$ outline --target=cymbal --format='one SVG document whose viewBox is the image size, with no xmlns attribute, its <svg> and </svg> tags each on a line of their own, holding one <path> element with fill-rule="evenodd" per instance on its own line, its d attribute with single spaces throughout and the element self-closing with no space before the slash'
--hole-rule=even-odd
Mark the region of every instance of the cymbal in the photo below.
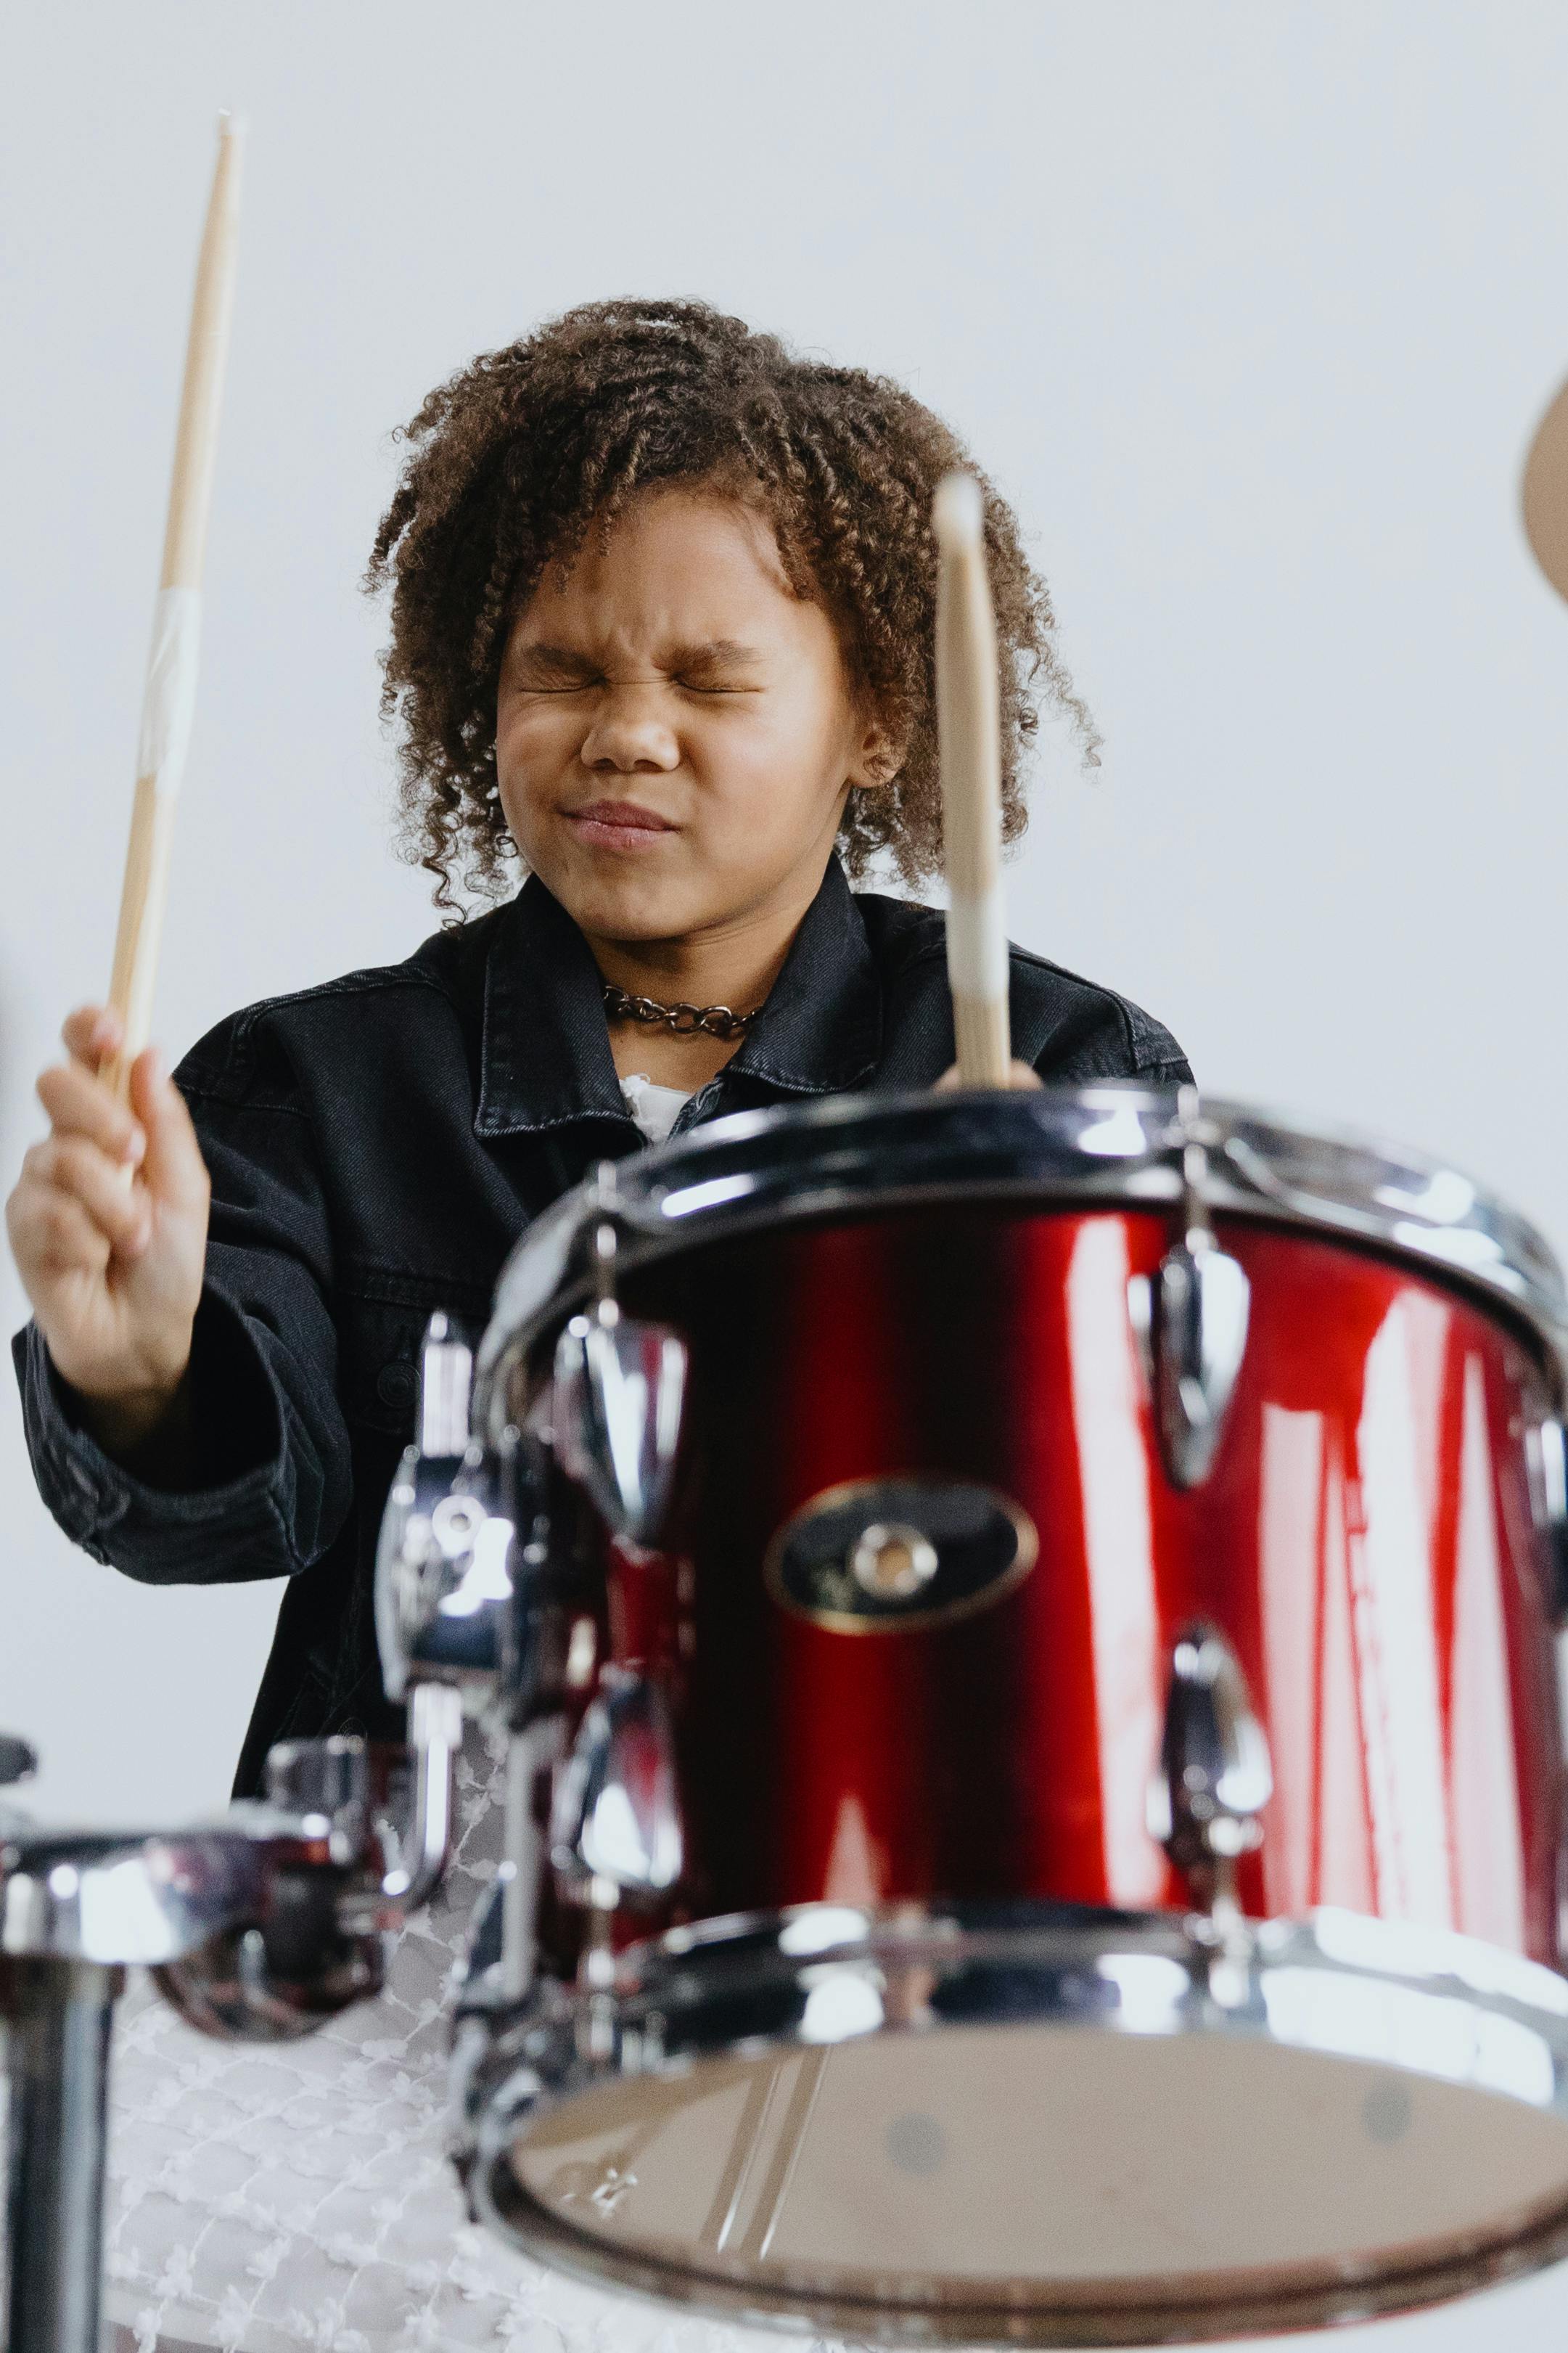
<svg viewBox="0 0 1568 2353">
<path fill-rule="evenodd" d="M 1531 449 L 1524 473 L 1521 500 L 1524 526 L 1533 553 L 1549 580 L 1564 597 L 1568 597 L 1568 386 L 1566 383 L 1547 410 Z"/>
</svg>

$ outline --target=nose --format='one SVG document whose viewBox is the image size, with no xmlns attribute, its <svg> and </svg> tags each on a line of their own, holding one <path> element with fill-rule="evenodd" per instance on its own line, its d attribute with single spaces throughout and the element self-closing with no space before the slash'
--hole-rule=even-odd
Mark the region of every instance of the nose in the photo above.
<svg viewBox="0 0 1568 2353">
<path fill-rule="evenodd" d="M 681 765 L 681 750 L 678 737 L 658 708 L 658 689 L 647 685 L 613 686 L 602 693 L 579 754 L 584 766 L 603 773 L 671 772 Z"/>
</svg>

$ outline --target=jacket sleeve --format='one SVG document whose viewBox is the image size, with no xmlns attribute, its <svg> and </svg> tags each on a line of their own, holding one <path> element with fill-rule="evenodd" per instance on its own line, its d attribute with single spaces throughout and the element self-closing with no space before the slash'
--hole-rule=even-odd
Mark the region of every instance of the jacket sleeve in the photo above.
<svg viewBox="0 0 1568 2353">
<path fill-rule="evenodd" d="M 1142 1033 L 1121 1018 L 1106 1018 L 1083 1026 L 1081 1033 L 1066 1041 L 1056 1036 L 1029 1052 L 1026 1044 L 1016 1049 L 1044 1080 L 1052 1084 L 1088 1085 L 1107 1079 L 1130 1079 L 1147 1088 L 1191 1084 L 1194 1077 L 1189 1062 L 1171 1035 L 1143 1017 L 1149 1027 Z"/>
<path fill-rule="evenodd" d="M 105 1453 L 79 1423 L 71 1391 L 58 1374 L 35 1324 L 13 1340 L 29 1453 L 42 1498 L 67 1536 L 94 1557 L 144 1583 L 210 1583 L 293 1576 L 321 1556 L 342 1524 L 353 1498 L 349 1438 L 337 1394 L 330 1228 L 309 1124 L 281 1051 L 269 1046 L 260 1008 L 219 1026 L 174 1072 L 190 1107 L 213 1187 L 205 1285 L 194 1332 L 190 1377 L 197 1482 L 179 1490 L 146 1484 Z"/>
<path fill-rule="evenodd" d="M 1014 952 L 1012 1000 L 1014 1051 L 1050 1084 L 1088 1085 L 1108 1079 L 1128 1079 L 1151 1088 L 1193 1083 L 1194 1075 L 1186 1056 L 1171 1031 L 1131 1001 L 1059 972 L 1050 989 L 1033 982 L 1026 967 L 1039 962 Z"/>
</svg>

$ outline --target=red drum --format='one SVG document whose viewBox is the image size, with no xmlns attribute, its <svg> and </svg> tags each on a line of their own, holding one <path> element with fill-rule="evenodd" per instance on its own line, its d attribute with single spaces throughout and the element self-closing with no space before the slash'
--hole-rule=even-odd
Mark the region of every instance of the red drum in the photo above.
<svg viewBox="0 0 1568 2353">
<path fill-rule="evenodd" d="M 481 1360 L 479 1417 L 493 1439 L 529 1417 L 595 1508 L 578 1537 L 603 1603 L 558 1630 L 567 1664 L 528 1737 L 557 1748 L 549 1837 L 516 1855 L 542 1965 L 502 2000 L 477 1947 L 460 2035 L 475 2208 L 535 2253 L 650 2292 L 867 2339 L 1126 2344 L 1315 2323 L 1426 2301 L 1552 2259 L 1568 2248 L 1568 1982 L 1558 1973 L 1563 1752 L 1552 1651 L 1563 1479 L 1560 1275 L 1531 1230 L 1443 1166 L 1215 1104 L 1109 1086 L 1080 1092 L 827 1105 L 730 1121 L 639 1158 L 540 1221 L 508 1266 Z"/>
</svg>

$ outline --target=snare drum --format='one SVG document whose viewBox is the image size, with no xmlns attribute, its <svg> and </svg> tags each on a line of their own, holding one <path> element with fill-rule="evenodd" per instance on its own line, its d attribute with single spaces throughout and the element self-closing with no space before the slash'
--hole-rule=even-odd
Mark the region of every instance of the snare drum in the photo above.
<svg viewBox="0 0 1568 2353">
<path fill-rule="evenodd" d="M 474 2211 L 531 2252 L 594 2276 L 713 2309 L 889 2342 L 1136 2343 L 1308 2324 L 1415 2304 L 1549 2261 L 1568 2248 L 1568 1981 L 1557 1972 L 1563 1753 L 1553 1669 L 1564 1294 L 1552 1257 L 1526 1224 L 1440 1164 L 1224 1105 L 1110 1085 L 1078 1092 L 854 1101 L 728 1120 L 631 1161 L 538 1221 L 507 1266 L 480 1359 L 475 1429 L 551 1455 L 553 1579 L 539 1583 L 533 1755 L 551 1757 L 538 1836 L 519 1836 L 507 1904 L 528 1917 L 532 1983 L 501 1982 L 497 1909 L 471 1955 L 458 2039 Z"/>
</svg>

